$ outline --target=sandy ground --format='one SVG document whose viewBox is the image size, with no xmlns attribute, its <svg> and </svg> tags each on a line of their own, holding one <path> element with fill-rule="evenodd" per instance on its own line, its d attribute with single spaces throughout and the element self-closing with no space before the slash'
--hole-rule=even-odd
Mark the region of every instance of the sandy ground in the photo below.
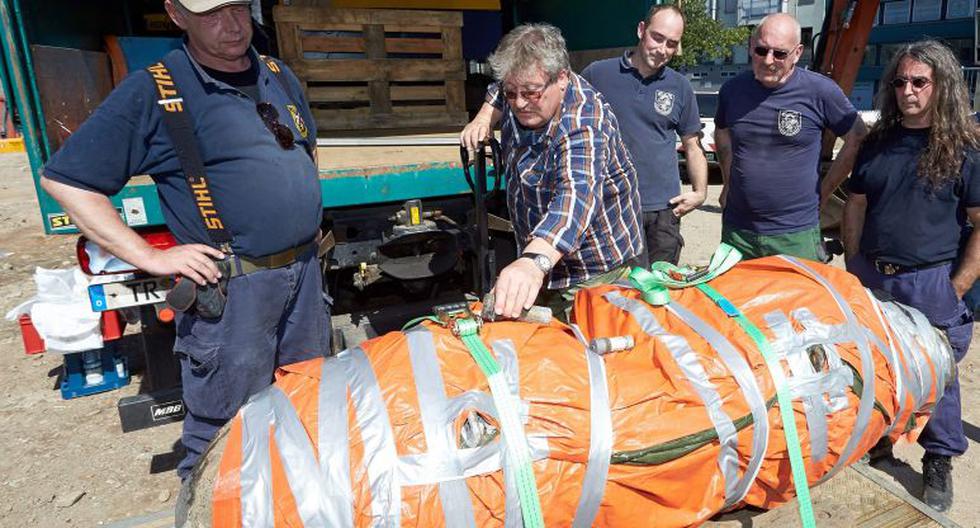
<svg viewBox="0 0 980 528">
<path fill-rule="evenodd" d="M 122 434 L 115 405 L 120 397 L 137 393 L 141 383 L 136 375 L 131 385 L 116 391 L 64 401 L 57 387 L 63 358 L 52 354 L 25 356 L 17 324 L 4 321 L 0 323 L 0 424 L 0 527 L 98 526 L 172 509 L 178 486 L 174 470 L 174 444 L 179 436 L 179 423 Z M 73 266 L 74 236 L 44 236 L 27 160 L 22 154 L 1 154 L 0 159 L 0 314 L 34 294 L 32 275 L 35 266 L 65 268 Z M 963 526 L 980 527 L 980 509 L 975 505 L 980 493 L 980 400 L 980 380 L 978 350 L 972 350 L 960 367 L 964 406 L 964 420 L 972 449 L 955 463 L 954 476 L 957 500 L 949 517 Z M 683 228 L 687 244 L 681 259 L 692 263 L 706 262 L 720 237 L 720 212 L 717 202 L 718 187 L 713 185 L 707 204 L 684 219 Z M 877 468 L 915 495 L 919 493 L 920 448 L 908 445 L 897 448 L 897 460 Z M 127 348 L 134 348 L 135 336 L 123 339 Z"/>
</svg>

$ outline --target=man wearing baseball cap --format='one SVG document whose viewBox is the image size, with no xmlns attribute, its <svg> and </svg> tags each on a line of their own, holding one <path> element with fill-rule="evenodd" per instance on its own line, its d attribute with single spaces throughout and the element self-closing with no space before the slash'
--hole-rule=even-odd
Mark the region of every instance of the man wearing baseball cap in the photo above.
<svg viewBox="0 0 980 528">
<path fill-rule="evenodd" d="M 324 355 L 330 348 L 329 298 L 324 291 L 315 253 L 323 206 L 315 157 L 316 129 L 299 80 L 279 61 L 258 55 L 251 47 L 252 24 L 249 0 L 164 0 L 164 6 L 172 21 L 185 32 L 182 48 L 170 52 L 159 63 L 128 76 L 51 159 L 45 168 L 41 186 L 63 206 L 85 236 L 121 259 L 153 275 L 181 275 L 190 295 L 180 300 L 175 350 L 180 362 L 186 416 L 181 440 L 188 453 L 178 466 L 178 475 L 185 480 L 215 434 L 250 396 L 271 384 L 276 367 Z M 156 184 L 164 219 L 180 244 L 168 249 L 155 249 L 123 221 L 108 197 L 120 192 L 132 175 L 150 175 Z"/>
</svg>

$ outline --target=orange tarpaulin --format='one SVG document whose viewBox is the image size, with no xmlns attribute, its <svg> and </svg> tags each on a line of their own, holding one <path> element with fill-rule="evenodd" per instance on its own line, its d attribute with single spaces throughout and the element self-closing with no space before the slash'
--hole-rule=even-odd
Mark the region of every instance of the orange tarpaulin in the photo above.
<svg viewBox="0 0 980 528">
<path fill-rule="evenodd" d="M 233 422 L 211 497 L 214 525 L 353 526 L 469 526 L 520 525 L 521 508 L 505 442 L 520 442 L 529 454 L 546 526 L 628 526 L 655 521 L 657 526 L 695 526 L 723 509 L 747 504 L 770 508 L 792 498 L 793 486 L 772 375 L 754 342 L 730 314 L 696 288 L 671 291 L 671 303 L 656 307 L 646 304 L 637 290 L 623 286 L 604 286 L 580 292 L 573 311 L 581 332 L 556 322 L 546 325 L 518 322 L 484 323 L 479 336 L 500 367 L 490 382 L 452 330 L 433 322 L 373 339 L 331 358 L 286 367 L 274 386 L 253 397 Z M 893 439 L 919 431 L 953 369 L 949 347 L 917 312 L 893 303 L 880 303 L 849 274 L 831 267 L 773 257 L 741 263 L 709 284 L 762 331 L 785 373 L 810 485 L 858 459 L 886 433 Z M 595 338 L 631 336 L 633 348 L 600 356 L 585 345 Z M 500 404 L 517 410 L 523 430 L 510 438 L 502 433 Z"/>
</svg>

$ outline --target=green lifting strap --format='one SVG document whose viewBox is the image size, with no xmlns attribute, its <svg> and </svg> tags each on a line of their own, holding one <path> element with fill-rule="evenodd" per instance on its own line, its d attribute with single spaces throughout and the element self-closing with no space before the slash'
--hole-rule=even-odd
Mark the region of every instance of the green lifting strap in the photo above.
<svg viewBox="0 0 980 528">
<path fill-rule="evenodd" d="M 670 300 L 669 289 L 678 289 L 694 286 L 711 280 L 729 270 L 741 260 L 742 256 L 738 250 L 727 244 L 721 243 L 712 256 L 709 265 L 703 268 L 679 267 L 668 262 L 661 261 L 653 263 L 649 270 L 639 267 L 633 268 L 629 276 L 630 281 L 642 294 L 644 301 L 651 305 L 658 306 L 669 304 Z"/>
<path fill-rule="evenodd" d="M 710 299 L 727 315 L 735 319 L 741 327 L 752 339 L 763 356 L 775 384 L 777 399 L 788 449 L 793 480 L 798 502 L 801 520 L 803 528 L 812 528 L 816 527 L 804 463 L 794 416 L 794 412 L 786 378 L 779 361 L 762 331 L 753 323 L 735 306 L 710 285 L 701 283 L 695 286 Z"/>
<path fill-rule="evenodd" d="M 499 414 L 503 440 L 508 451 L 508 459 L 513 461 L 515 470 L 514 476 L 517 487 L 525 528 L 545 528 L 537 486 L 530 459 L 526 449 L 519 450 L 517 442 L 527 442 L 519 417 L 518 410 L 506 396 L 506 390 L 502 390 L 503 374 L 498 363 L 479 337 L 479 324 L 472 318 L 457 318 L 454 322 L 456 332 L 490 383 L 491 393 Z"/>
</svg>

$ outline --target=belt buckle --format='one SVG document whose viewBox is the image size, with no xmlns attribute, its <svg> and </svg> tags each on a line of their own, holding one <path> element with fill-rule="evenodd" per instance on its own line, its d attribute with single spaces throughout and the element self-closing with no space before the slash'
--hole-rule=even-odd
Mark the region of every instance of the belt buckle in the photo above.
<svg viewBox="0 0 980 528">
<path fill-rule="evenodd" d="M 885 275 L 889 276 L 894 275 L 898 273 L 900 269 L 897 265 L 887 262 L 876 261 L 876 266 L 879 272 Z"/>
</svg>

